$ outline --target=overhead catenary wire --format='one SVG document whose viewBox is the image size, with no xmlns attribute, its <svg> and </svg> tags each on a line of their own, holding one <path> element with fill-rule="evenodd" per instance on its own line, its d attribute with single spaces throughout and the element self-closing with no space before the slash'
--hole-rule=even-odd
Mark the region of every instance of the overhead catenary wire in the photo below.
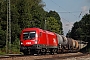
<svg viewBox="0 0 90 60">
<path fill-rule="evenodd" d="M 67 23 L 72 23 L 67 19 L 65 18 L 60 16 L 61 20 L 64 19 L 62 20 L 69 22 Z M 46 7 L 44 8 L 47 9 L 49 12 L 50 10 L 50 9 Z M 55 11 L 58 13 L 62 13 L 63 12 L 59 12 Z M 65 26 L 68 26 L 64 24 L 62 24 Z M 67 13 L 69 12 L 64 12 Z M 65 33 L 66 35 L 66 32 Z"/>
<path fill-rule="evenodd" d="M 66 12 L 59 12 L 55 11 L 58 13 L 80 13 L 79 17 L 80 19 L 81 13 L 82 15 L 82 11 L 78 11 Z M 60 16 L 62 19 L 70 23 L 70 21 L 69 20 L 65 18 Z M 50 9 L 46 7 L 45 7 L 49 12 L 50 10 Z M 84 11 L 83 12 L 88 11 L 86 10 Z"/>
<path fill-rule="evenodd" d="M 65 18 L 60 16 L 61 20 L 64 19 L 62 20 L 69 22 L 67 23 L 72 23 L 70 21 Z M 50 10 L 50 9 L 46 7 L 45 7 L 49 12 Z M 63 24 L 63 26 L 66 26 L 70 24 L 68 24 Z M 66 34 L 68 32 L 63 32 Z M 57 13 L 58 13 L 58 12 L 57 11 Z"/>
<path fill-rule="evenodd" d="M 86 11 L 67 11 L 69 12 L 65 11 L 57 11 L 57 13 L 79 13 L 84 12 L 89 10 L 84 10 Z M 45 8 L 49 11 L 51 10 L 46 7 Z"/>
<path fill-rule="evenodd" d="M 58 8 L 61 8 L 66 11 L 62 12 L 57 11 L 57 13 L 69 13 L 73 15 L 74 15 L 74 17 L 78 18 L 79 17 L 75 15 L 72 13 L 81 13 L 83 11 L 68 11 L 64 8 L 59 5 L 55 2 L 51 0 L 51 2 L 52 2 L 58 6 L 60 7 Z M 70 23 L 68 20 L 62 17 L 60 18 L 62 18 L 66 21 Z M 49 11 L 51 10 L 46 7 L 45 8 Z M 80 18 L 80 15 L 79 16 Z"/>
<path fill-rule="evenodd" d="M 68 14 L 72 14 L 76 19 L 77 17 L 79 21 L 81 16 L 82 16 L 83 12 L 85 12 L 89 10 L 79 11 L 68 11 L 64 8 L 62 7 L 52 0 L 50 1 L 52 2 L 58 6 L 58 7 L 63 9 L 65 11 L 56 11 L 57 13 L 61 13 L 64 14 L 62 13 Z M 67 18 L 66 20 L 64 16 L 64 18 L 60 16 L 62 19 L 70 23 L 71 23 Z M 63 24 L 64 26 L 68 26 L 70 24 Z M 78 15 L 77 16 L 72 13 L 78 13 Z M 45 8 L 49 11 L 50 11 L 46 6 Z M 90 9 L 89 12 L 90 14 Z M 64 33 L 66 33 L 65 31 Z M 73 25 L 72 24 L 72 26 L 73 26 Z"/>
<path fill-rule="evenodd" d="M 66 11 L 64 12 L 58 12 L 57 10 L 57 13 L 69 13 L 73 15 L 74 17 L 79 18 L 80 18 L 80 17 L 83 11 L 84 12 L 89 10 L 81 11 L 68 11 L 64 8 L 62 7 L 58 4 L 52 0 L 49 0 L 52 2 L 58 6 L 58 7 L 63 9 L 64 10 Z M 72 13 L 79 13 L 79 15 L 77 16 Z M 65 18 L 64 20 L 66 20 Z M 46 9 L 47 9 L 47 8 L 46 7 Z M 49 10 L 49 9 L 48 8 L 48 10 Z"/>
<path fill-rule="evenodd" d="M 69 13 L 80 13 L 78 17 L 80 18 L 81 14 L 86 11 L 89 11 L 87 10 L 83 11 L 72 11 L 68 12 L 62 11 L 63 12 L 59 11 L 55 11 L 58 13 L 66 13 L 64 14 Z M 49 11 L 51 10 L 46 7 L 45 8 Z M 90 9 L 89 12 L 90 14 Z M 65 17 L 64 19 L 66 20 Z"/>
<path fill-rule="evenodd" d="M 63 17 L 60 16 L 62 19 L 70 23 L 70 21 L 69 21 Z M 50 11 L 50 8 L 49 10 L 46 6 L 45 8 Z M 58 13 L 57 10 L 56 12 Z"/>
<path fill-rule="evenodd" d="M 61 8 L 67 12 L 58 12 L 61 13 L 69 13 L 73 15 L 74 17 L 78 18 L 78 16 L 74 15 L 73 12 L 70 12 L 66 10 L 66 9 L 62 7 L 58 4 L 52 0 L 50 1 L 52 2 L 58 6 L 60 8 Z M 77 12 L 79 12 L 78 10 Z M 81 10 L 80 12 L 82 12 Z"/>
</svg>

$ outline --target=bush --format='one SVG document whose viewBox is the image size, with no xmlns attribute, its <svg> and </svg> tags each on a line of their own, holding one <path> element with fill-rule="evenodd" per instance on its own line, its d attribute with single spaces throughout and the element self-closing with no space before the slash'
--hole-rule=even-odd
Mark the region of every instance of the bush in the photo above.
<svg viewBox="0 0 90 60">
<path fill-rule="evenodd" d="M 11 47 L 13 48 L 11 50 L 13 51 L 10 53 L 16 53 L 14 54 L 19 53 L 20 53 L 20 42 L 18 38 L 16 38 L 16 39 L 13 43 Z"/>
<path fill-rule="evenodd" d="M 0 55 L 2 55 L 6 54 L 6 51 L 5 46 L 4 48 L 0 48 Z"/>
</svg>

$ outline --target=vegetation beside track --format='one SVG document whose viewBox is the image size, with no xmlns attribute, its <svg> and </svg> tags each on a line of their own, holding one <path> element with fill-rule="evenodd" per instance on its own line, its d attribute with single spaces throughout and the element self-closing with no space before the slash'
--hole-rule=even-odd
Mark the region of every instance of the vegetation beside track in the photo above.
<svg viewBox="0 0 90 60">
<path fill-rule="evenodd" d="M 23 2 L 22 4 L 22 0 L 11 0 L 11 32 L 12 30 L 11 35 L 12 35 L 11 38 L 12 42 L 11 40 L 11 48 L 10 47 L 9 49 L 9 46 L 8 44 L 8 54 L 9 52 L 9 50 L 10 49 L 11 49 L 11 54 L 12 53 L 20 53 L 19 50 L 20 40 L 19 42 L 20 33 L 23 28 L 32 27 L 36 27 L 49 30 L 50 31 L 55 32 L 59 34 L 63 34 L 63 31 L 61 19 L 59 15 L 56 11 L 50 11 L 48 12 L 43 9 L 43 8 L 45 5 L 42 0 L 23 0 Z M 85 14 L 79 22 L 75 22 L 73 28 L 72 26 L 72 30 L 67 33 L 67 37 L 70 37 L 77 40 L 77 39 L 82 40 L 88 42 L 88 45 L 84 51 L 87 50 L 87 52 L 90 52 L 90 14 L 86 14 L 86 16 Z M 2 54 L 6 54 L 6 39 L 7 23 L 7 0 L 0 0 L 0 55 Z M 46 24 L 47 27 L 45 27 L 45 19 L 46 21 L 47 26 Z M 9 43 L 8 41 L 7 43 Z"/>
</svg>

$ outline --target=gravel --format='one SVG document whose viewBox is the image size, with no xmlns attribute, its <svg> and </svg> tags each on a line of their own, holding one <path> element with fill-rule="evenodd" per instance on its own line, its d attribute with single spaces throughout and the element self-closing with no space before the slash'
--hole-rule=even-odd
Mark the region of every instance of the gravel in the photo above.
<svg viewBox="0 0 90 60">
<path fill-rule="evenodd" d="M 0 59 L 0 60 L 90 60 L 90 54 L 81 55 L 82 53 L 66 53 L 66 54 L 55 54 L 55 55 L 41 55 L 41 56 L 20 56 L 20 57 L 10 57 L 10 58 L 2 58 L 2 59 Z M 79 56 L 80 55 L 80 56 Z"/>
</svg>

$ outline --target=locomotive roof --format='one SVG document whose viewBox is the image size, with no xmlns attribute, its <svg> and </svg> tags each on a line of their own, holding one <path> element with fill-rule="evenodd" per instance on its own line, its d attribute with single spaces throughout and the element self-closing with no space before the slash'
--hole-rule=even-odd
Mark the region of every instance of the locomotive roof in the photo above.
<svg viewBox="0 0 90 60">
<path fill-rule="evenodd" d="M 36 30 L 42 31 L 42 29 L 38 28 L 27 28 L 23 29 L 23 31 L 27 31 Z"/>
<path fill-rule="evenodd" d="M 25 31 L 36 31 L 37 30 L 41 32 L 45 32 L 49 34 L 54 35 L 56 33 L 45 30 L 43 30 L 39 28 L 26 28 L 22 30 Z"/>
</svg>

